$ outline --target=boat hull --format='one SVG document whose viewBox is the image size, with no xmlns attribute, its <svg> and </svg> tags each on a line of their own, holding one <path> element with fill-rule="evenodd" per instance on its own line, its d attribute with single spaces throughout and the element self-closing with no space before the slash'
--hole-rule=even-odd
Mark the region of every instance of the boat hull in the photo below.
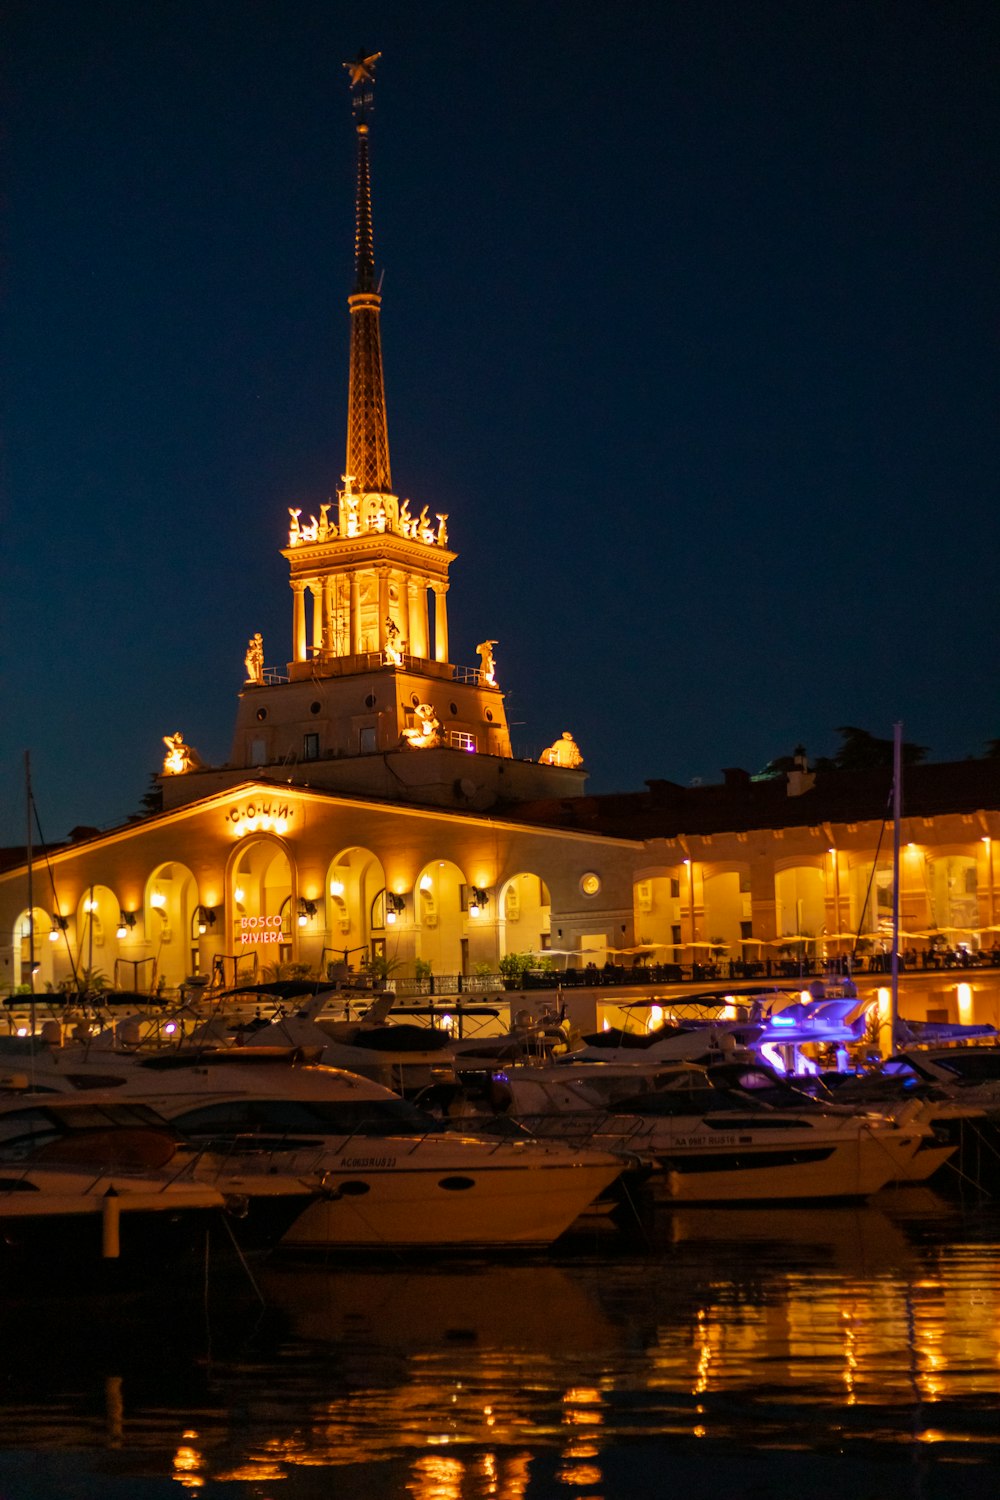
<svg viewBox="0 0 1000 1500">
<path fill-rule="evenodd" d="M 620 1175 L 621 1163 L 609 1158 L 599 1163 L 565 1161 L 539 1164 L 526 1172 L 523 1163 L 485 1168 L 471 1164 L 442 1167 L 335 1168 L 325 1173 L 325 1198 L 305 1209 L 281 1240 L 283 1249 L 319 1250 L 331 1247 L 352 1249 L 505 1248 L 543 1248 L 559 1238 Z"/>
<path fill-rule="evenodd" d="M 708 1128 L 701 1122 L 655 1122 L 645 1132 L 633 1129 L 628 1132 L 627 1147 L 652 1166 L 650 1187 L 655 1199 L 687 1203 L 787 1202 L 866 1198 L 903 1175 L 925 1136 L 919 1129 L 872 1128 L 842 1119 L 826 1128 L 802 1121 L 799 1127 L 763 1131 L 747 1121 Z M 610 1147 L 614 1135 L 596 1132 L 591 1141 L 596 1146 Z"/>
</svg>

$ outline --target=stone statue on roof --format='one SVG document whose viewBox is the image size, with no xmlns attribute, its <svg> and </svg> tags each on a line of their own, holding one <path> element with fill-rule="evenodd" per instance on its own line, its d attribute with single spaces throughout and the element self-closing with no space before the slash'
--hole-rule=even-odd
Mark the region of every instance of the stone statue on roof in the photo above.
<svg viewBox="0 0 1000 1500">
<path fill-rule="evenodd" d="M 570 731 L 564 731 L 560 739 L 543 751 L 539 759 L 539 763 L 570 768 L 575 768 L 583 765 L 583 757 Z"/>
</svg>

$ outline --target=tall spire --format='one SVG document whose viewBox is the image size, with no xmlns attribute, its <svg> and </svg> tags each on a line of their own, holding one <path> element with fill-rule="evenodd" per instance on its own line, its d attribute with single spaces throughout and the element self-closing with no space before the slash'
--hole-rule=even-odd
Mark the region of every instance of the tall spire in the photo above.
<svg viewBox="0 0 1000 1500">
<path fill-rule="evenodd" d="M 357 491 L 363 493 L 392 493 L 379 320 L 381 297 L 376 289 L 371 202 L 369 147 L 370 118 L 373 108 L 374 69 L 381 53 L 367 54 L 362 50 L 354 60 L 343 65 L 348 70 L 357 135 L 357 164 L 354 289 L 348 299 L 351 323 L 348 430 L 345 474 L 350 476 Z"/>
</svg>

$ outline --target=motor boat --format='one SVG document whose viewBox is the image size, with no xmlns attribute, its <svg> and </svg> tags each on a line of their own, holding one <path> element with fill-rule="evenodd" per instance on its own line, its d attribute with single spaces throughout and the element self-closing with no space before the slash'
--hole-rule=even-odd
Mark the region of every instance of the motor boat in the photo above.
<svg viewBox="0 0 1000 1500">
<path fill-rule="evenodd" d="M 281 1246 L 300 1249 L 539 1248 L 552 1243 L 621 1177 L 627 1162 L 608 1150 L 526 1139 L 498 1139 L 453 1132 L 376 1081 L 320 1064 L 303 1063 L 295 1054 L 248 1048 L 197 1052 L 167 1051 L 98 1057 L 87 1067 L 74 1055 L 66 1062 L 55 1049 L 35 1063 L 35 1086 L 62 1090 L 114 1089 L 116 1099 L 145 1101 L 212 1157 L 224 1157 L 233 1171 L 245 1156 L 266 1153 L 275 1171 L 322 1182 L 324 1197 L 305 1209 L 285 1234 Z"/>
<path fill-rule="evenodd" d="M 454 1079 L 454 1063 L 448 1034 L 414 1023 L 386 1023 L 386 1018 L 396 998 L 391 992 L 357 992 L 329 986 L 301 996 L 289 1012 L 244 1035 L 242 1044 L 252 1048 L 304 1048 L 320 1062 L 362 1075 L 406 1097 Z M 364 996 L 368 1004 L 364 1014 L 351 1018 L 348 1010 Z"/>
<path fill-rule="evenodd" d="M 948 1167 L 966 1187 L 973 1186 L 995 1195 L 1000 1188 L 1000 1046 L 976 1044 L 925 1048 L 909 1047 L 882 1061 L 878 1067 L 861 1073 L 823 1074 L 820 1079 L 834 1099 L 855 1108 L 877 1109 L 888 1114 L 922 1102 L 922 1118 L 931 1124 L 939 1138 L 956 1148 Z"/>
<path fill-rule="evenodd" d="M 799 1109 L 778 1108 L 753 1098 L 691 1063 L 661 1073 L 655 1083 L 627 1096 L 617 1092 L 622 1080 L 616 1078 L 613 1098 L 607 1098 L 608 1079 L 598 1063 L 513 1073 L 504 1080 L 510 1095 L 510 1112 L 535 1134 L 634 1154 L 652 1168 L 650 1184 L 656 1197 L 677 1202 L 789 1201 L 867 1197 L 906 1174 L 907 1165 L 931 1136 L 930 1128 L 918 1122 L 818 1108 L 805 1099 Z"/>
<path fill-rule="evenodd" d="M 49 1096 L 5 1100 L 0 1111 L 0 1262 L 10 1285 L 29 1277 L 33 1294 L 90 1286 L 114 1287 L 193 1264 L 211 1232 L 225 1223 L 228 1199 L 221 1187 L 172 1166 L 176 1133 L 141 1107 L 102 1106 Z"/>
<path fill-rule="evenodd" d="M 195 1149 L 165 1118 L 145 1104 L 88 1092 L 85 1096 L 47 1092 L 39 1094 L 14 1092 L 0 1097 L 0 1187 L 8 1219 L 31 1220 L 30 1206 L 53 1200 L 44 1216 L 58 1215 L 59 1194 L 74 1196 L 74 1183 L 81 1185 L 78 1201 L 63 1209 L 74 1218 L 93 1216 L 107 1197 L 103 1216 L 127 1214 L 129 1249 L 140 1236 L 135 1215 L 142 1211 L 149 1221 L 147 1237 L 155 1232 L 154 1215 L 171 1211 L 169 1206 L 211 1209 L 226 1235 L 243 1254 L 272 1249 L 295 1218 L 323 1192 L 318 1177 L 279 1173 L 269 1156 L 235 1162 Z M 148 1244 L 142 1253 L 152 1255 Z"/>
</svg>

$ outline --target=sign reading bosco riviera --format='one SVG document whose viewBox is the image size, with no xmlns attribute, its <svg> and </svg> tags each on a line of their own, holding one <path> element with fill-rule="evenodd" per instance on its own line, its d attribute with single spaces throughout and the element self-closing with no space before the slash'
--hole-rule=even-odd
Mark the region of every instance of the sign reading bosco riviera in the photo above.
<svg viewBox="0 0 1000 1500">
<path fill-rule="evenodd" d="M 243 916 L 240 920 L 240 940 L 243 945 L 257 945 L 267 943 L 279 943 L 281 935 L 282 919 L 280 915 L 272 916 Z"/>
</svg>

